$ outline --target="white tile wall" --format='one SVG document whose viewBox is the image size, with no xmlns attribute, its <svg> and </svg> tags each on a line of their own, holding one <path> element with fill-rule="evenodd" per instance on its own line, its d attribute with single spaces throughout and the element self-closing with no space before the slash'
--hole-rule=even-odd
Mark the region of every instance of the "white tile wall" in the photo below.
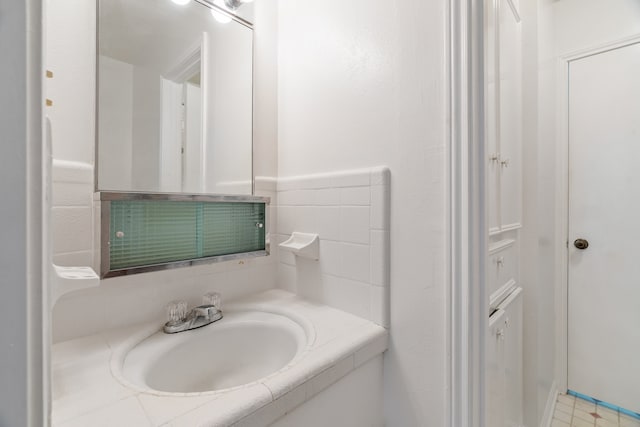
<svg viewBox="0 0 640 427">
<path fill-rule="evenodd" d="M 256 195 L 272 197 L 268 214 L 272 257 L 268 257 L 143 274 L 103 280 L 100 287 L 67 295 L 56 304 L 53 313 L 53 340 L 58 342 L 129 324 L 163 318 L 165 304 L 174 299 L 185 299 L 195 305 L 203 293 L 210 290 L 217 290 L 228 300 L 279 286 L 283 288 L 370 320 L 385 327 L 389 327 L 389 169 L 379 168 L 277 180 L 263 177 L 256 178 Z M 97 217 L 92 208 L 93 170 L 91 165 L 75 162 L 55 161 L 53 175 L 54 262 L 60 265 L 75 266 L 91 265 L 96 271 L 93 232 Z M 277 247 L 292 231 L 312 232 L 320 234 L 320 261 L 298 260 L 290 253 L 279 251 Z"/>
<path fill-rule="evenodd" d="M 221 292 L 224 300 L 229 300 L 276 287 L 277 265 L 275 256 L 266 257 L 163 271 L 102 280 L 99 287 L 68 294 L 59 300 L 53 309 L 53 341 L 58 342 L 92 334 L 112 328 L 157 319 L 160 323 L 164 317 L 164 307 L 170 300 L 185 299 L 192 305 L 200 303 L 200 298 L 205 292 L 213 290 Z M 53 200 L 52 222 L 54 231 L 53 242 L 54 262 L 59 265 L 72 266 L 92 266 L 97 272 L 100 268 L 94 260 L 94 231 L 98 224 L 98 214 L 93 211 L 93 166 L 84 163 L 61 161 L 54 161 L 52 194 Z M 268 211 L 270 231 L 275 229 L 277 217 L 276 206 L 276 180 L 272 178 L 256 178 L 256 195 L 271 197 L 272 203 Z"/>
<path fill-rule="evenodd" d="M 281 287 L 370 320 L 385 327 L 389 327 L 389 231 L 390 171 L 385 167 L 347 171 L 328 174 L 282 178 L 278 180 L 278 197 L 277 242 L 282 243 L 294 231 L 320 234 L 320 258 L 317 262 L 298 258 L 288 252 L 279 250 L 278 283 Z"/>
<path fill-rule="evenodd" d="M 78 162 L 54 160 L 52 170 L 52 216 L 53 262 L 58 265 L 67 266 L 92 266 L 95 270 L 97 266 L 93 265 L 94 253 L 93 214 L 94 170 L 91 164 Z"/>
</svg>

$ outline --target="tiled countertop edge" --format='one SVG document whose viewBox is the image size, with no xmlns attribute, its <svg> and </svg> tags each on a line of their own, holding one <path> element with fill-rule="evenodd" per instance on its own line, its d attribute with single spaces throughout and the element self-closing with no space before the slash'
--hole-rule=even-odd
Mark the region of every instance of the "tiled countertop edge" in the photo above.
<svg viewBox="0 0 640 427">
<path fill-rule="evenodd" d="M 386 331 L 374 338 L 359 349 L 332 364 L 322 371 L 286 392 L 254 412 L 248 415 L 232 425 L 234 427 L 263 427 L 274 422 L 300 405 L 311 399 L 316 395 L 375 357 L 381 354 L 388 348 L 388 335 Z"/>
</svg>

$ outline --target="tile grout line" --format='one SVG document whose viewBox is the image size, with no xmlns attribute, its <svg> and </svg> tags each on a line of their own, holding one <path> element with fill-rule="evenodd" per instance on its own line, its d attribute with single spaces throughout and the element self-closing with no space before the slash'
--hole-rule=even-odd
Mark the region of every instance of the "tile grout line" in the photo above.
<svg viewBox="0 0 640 427">
<path fill-rule="evenodd" d="M 593 416 L 592 427 L 599 427 L 603 426 L 610 427 L 622 427 L 623 415 L 621 411 L 608 408 L 607 406 L 601 405 L 597 402 L 591 402 L 572 395 L 571 403 L 567 404 L 565 399 L 561 400 L 560 397 L 566 395 L 559 395 L 556 401 L 557 402 L 571 407 L 570 419 L 568 423 L 570 427 L 574 427 L 576 422 L 583 424 L 589 421 L 585 418 L 581 418 L 576 415 L 577 410 L 580 410 L 588 414 Z M 561 410 L 557 405 L 552 418 L 552 419 L 557 421 L 557 423 L 568 424 L 564 421 L 558 416 L 560 413 L 565 414 L 567 413 Z M 611 411 L 616 415 L 611 418 L 602 416 L 600 412 L 604 410 Z M 594 407 L 593 412 L 586 408 L 580 403 L 593 403 Z M 605 412 L 609 417 L 611 416 L 609 412 Z"/>
</svg>

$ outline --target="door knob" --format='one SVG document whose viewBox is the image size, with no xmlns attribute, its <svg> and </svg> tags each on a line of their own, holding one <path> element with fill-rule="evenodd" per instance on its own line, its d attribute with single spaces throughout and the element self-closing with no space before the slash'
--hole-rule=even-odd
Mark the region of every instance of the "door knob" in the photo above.
<svg viewBox="0 0 640 427">
<path fill-rule="evenodd" d="M 589 243 L 587 240 L 578 238 L 574 242 L 574 246 L 578 249 L 583 250 L 588 248 L 589 244 Z"/>
</svg>

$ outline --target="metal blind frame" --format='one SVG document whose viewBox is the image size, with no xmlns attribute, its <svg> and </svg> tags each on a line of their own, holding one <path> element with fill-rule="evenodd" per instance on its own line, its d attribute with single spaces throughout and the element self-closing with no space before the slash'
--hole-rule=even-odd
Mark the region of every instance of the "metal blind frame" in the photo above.
<svg viewBox="0 0 640 427">
<path fill-rule="evenodd" d="M 97 192 L 100 208 L 101 223 L 100 232 L 100 263 L 101 279 L 135 274 L 208 264 L 227 261 L 254 258 L 270 255 L 270 244 L 268 238 L 269 211 L 270 197 L 265 197 L 242 195 L 217 195 L 165 193 L 117 192 Z M 229 254 L 200 258 L 167 262 L 156 264 L 110 270 L 111 205 L 111 201 L 167 201 L 237 203 L 265 203 L 265 250 Z"/>
</svg>

